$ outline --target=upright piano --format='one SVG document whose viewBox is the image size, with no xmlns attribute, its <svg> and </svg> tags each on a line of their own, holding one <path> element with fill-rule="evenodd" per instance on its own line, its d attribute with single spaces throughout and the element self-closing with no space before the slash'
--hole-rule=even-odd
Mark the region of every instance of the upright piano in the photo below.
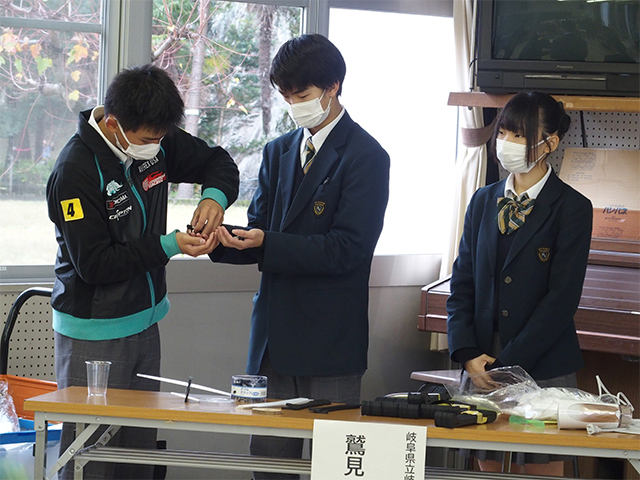
<svg viewBox="0 0 640 480">
<path fill-rule="evenodd" d="M 585 361 L 585 368 L 578 372 L 579 388 L 592 393 L 597 392 L 596 373 L 612 393 L 623 391 L 640 412 L 640 242 L 632 242 L 593 238 L 580 304 L 574 318 L 579 340 Z M 448 276 L 422 288 L 421 306 L 418 321 L 418 330 L 425 332 L 447 333 L 446 301 L 450 293 Z"/>
<path fill-rule="evenodd" d="M 574 319 L 586 367 L 578 372 L 578 387 L 586 392 L 597 393 L 598 389 L 595 376 L 598 375 L 611 393 L 623 392 L 636 408 L 633 418 L 637 418 L 640 404 L 640 243 L 593 238 L 580 304 Z M 446 333 L 446 301 L 450 293 L 448 277 L 423 287 L 418 324 L 418 331 Z M 582 478 L 624 478 L 635 479 L 639 476 L 624 463 L 609 459 L 587 459 L 579 458 L 579 471 L 589 476 Z"/>
<path fill-rule="evenodd" d="M 575 318 L 575 322 L 581 347 L 585 351 L 602 352 L 638 358 L 640 354 L 640 247 L 636 244 L 634 253 L 633 244 L 628 243 L 617 250 L 629 250 L 625 252 L 601 250 L 610 246 L 611 242 L 593 239 L 581 300 Z M 450 294 L 448 277 L 423 287 L 422 292 L 421 307 L 418 322 L 418 329 L 422 331 L 446 333 L 446 300 Z"/>
</svg>

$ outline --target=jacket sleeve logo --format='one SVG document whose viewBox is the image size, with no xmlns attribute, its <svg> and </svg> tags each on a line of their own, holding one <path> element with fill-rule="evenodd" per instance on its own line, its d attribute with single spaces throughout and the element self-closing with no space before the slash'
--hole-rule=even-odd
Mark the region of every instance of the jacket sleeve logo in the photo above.
<svg viewBox="0 0 640 480">
<path fill-rule="evenodd" d="M 67 222 L 84 218 L 82 206 L 79 198 L 73 198 L 75 199 L 63 200 L 61 201 L 61 205 L 64 219 L 66 223 Z"/>
<path fill-rule="evenodd" d="M 322 215 L 324 211 L 325 207 L 325 202 L 320 201 L 316 201 L 313 206 L 313 210 L 314 214 L 318 217 Z"/>
<path fill-rule="evenodd" d="M 163 183 L 166 179 L 166 174 L 163 172 L 155 172 L 150 174 L 143 180 L 142 184 L 142 188 L 147 191 L 157 185 Z"/>
<path fill-rule="evenodd" d="M 112 196 L 118 192 L 122 187 L 123 185 L 118 183 L 114 180 L 113 180 L 107 184 L 106 188 L 106 192 L 108 196 Z"/>
<path fill-rule="evenodd" d="M 541 247 L 537 249 L 538 255 L 538 259 L 539 257 L 540 261 L 544 262 L 548 261 L 551 256 L 550 248 L 546 247 Z"/>
</svg>

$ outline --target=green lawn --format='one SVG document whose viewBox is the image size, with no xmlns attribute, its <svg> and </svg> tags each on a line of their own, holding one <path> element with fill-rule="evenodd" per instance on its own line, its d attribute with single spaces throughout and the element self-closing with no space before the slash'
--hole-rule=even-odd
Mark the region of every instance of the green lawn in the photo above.
<svg viewBox="0 0 640 480">
<path fill-rule="evenodd" d="M 53 225 L 48 217 L 46 204 L 44 200 L 11 200 L 1 199 L 0 204 L 0 265 L 50 265 L 54 263 L 57 250 Z M 170 204 L 168 216 L 168 232 L 177 229 L 184 231 L 186 226 L 191 220 L 195 205 L 184 205 Z M 238 225 L 246 225 L 246 207 L 240 207 L 232 206 L 225 215 L 225 222 Z"/>
</svg>

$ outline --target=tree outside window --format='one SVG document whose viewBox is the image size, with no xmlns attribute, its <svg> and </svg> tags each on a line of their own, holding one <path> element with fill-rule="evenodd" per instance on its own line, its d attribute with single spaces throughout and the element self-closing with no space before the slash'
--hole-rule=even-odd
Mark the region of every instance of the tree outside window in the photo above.
<svg viewBox="0 0 640 480">
<path fill-rule="evenodd" d="M 278 47 L 288 39 L 301 33 L 302 8 L 206 0 L 154 0 L 153 55 L 155 63 L 170 72 L 183 95 L 186 109 L 185 130 L 204 139 L 210 143 L 220 145 L 228 150 L 237 163 L 241 173 L 240 195 L 236 206 L 238 223 L 247 223 L 244 213 L 257 185 L 257 175 L 264 143 L 296 127 L 287 116 L 283 101 L 275 95 L 269 81 L 270 62 Z M 199 196 L 199 186 L 183 185 L 172 186 L 173 205 L 190 204 Z M 233 216 L 233 210 L 226 215 Z"/>
<path fill-rule="evenodd" d="M 97 105 L 102 4 L 100 0 L 7 0 L 0 3 L 0 51 L 0 256 L 0 265 L 53 264 L 57 247 L 53 227 L 47 216 L 44 197 L 47 179 L 60 150 L 75 131 L 79 112 Z M 302 8 L 206 0 L 154 0 L 151 60 L 171 74 L 182 93 L 186 108 L 184 129 L 212 144 L 221 145 L 233 155 L 241 172 L 241 193 L 238 202 L 227 212 L 227 219 L 246 223 L 246 207 L 257 185 L 256 179 L 263 144 L 294 127 L 278 99 L 273 97 L 267 74 L 271 59 L 280 44 L 301 32 Z M 179 191 L 177 185 L 171 188 L 169 228 L 182 228 L 189 221 L 199 193 L 198 185 Z M 23 19 L 21 26 L 14 26 L 14 19 Z M 24 238 L 29 240 L 29 249 L 24 249 Z"/>
</svg>

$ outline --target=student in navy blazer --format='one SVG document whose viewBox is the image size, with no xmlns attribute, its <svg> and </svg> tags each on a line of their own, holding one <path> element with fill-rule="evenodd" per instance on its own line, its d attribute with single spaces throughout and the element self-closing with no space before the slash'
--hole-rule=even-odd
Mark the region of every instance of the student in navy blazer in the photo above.
<svg viewBox="0 0 640 480">
<path fill-rule="evenodd" d="M 382 229 L 389 188 L 389 156 L 376 140 L 351 119 L 338 101 L 346 69 L 339 50 L 322 35 L 303 35 L 285 43 L 274 58 L 270 78 L 289 106 L 289 113 L 300 128 L 269 143 L 264 148 L 258 187 L 249 208 L 247 229 L 221 227 L 217 232 L 222 245 L 210 254 L 211 260 L 232 263 L 257 263 L 262 275 L 260 288 L 254 299 L 247 373 L 268 375 L 268 393 L 271 398 L 305 397 L 359 403 L 361 378 L 367 367 L 369 275 L 374 249 Z M 253 437 L 250 451 L 255 454 L 299 457 L 302 452 L 301 440 Z M 307 141 L 310 137 L 315 151 L 306 164 Z M 284 478 L 281 474 L 274 477 L 256 473 L 255 478 Z"/>
<path fill-rule="evenodd" d="M 583 364 L 573 317 L 578 307 L 587 265 L 592 226 L 592 206 L 589 200 L 557 177 L 545 159 L 555 149 L 569 127 L 570 119 L 561 104 L 548 95 L 534 92 L 517 94 L 507 103 L 498 117 L 494 136 L 497 158 L 510 173 L 506 179 L 478 190 L 472 197 L 465 216 L 464 229 L 451 278 L 451 294 L 447 302 L 448 319 L 447 324 L 449 347 L 452 359 L 462 364 L 469 374 L 478 374 L 500 366 L 521 366 L 542 386 L 575 386 L 575 373 Z M 562 473 L 562 462 L 554 459 L 522 458 L 518 464 L 546 463 L 559 470 L 542 472 L 546 474 Z M 499 223 L 500 201 L 505 197 L 501 206 L 523 216 L 513 215 L 510 222 Z M 523 473 L 539 473 L 544 467 L 529 466 Z M 490 466 L 481 464 L 482 469 L 491 470 Z"/>
</svg>

